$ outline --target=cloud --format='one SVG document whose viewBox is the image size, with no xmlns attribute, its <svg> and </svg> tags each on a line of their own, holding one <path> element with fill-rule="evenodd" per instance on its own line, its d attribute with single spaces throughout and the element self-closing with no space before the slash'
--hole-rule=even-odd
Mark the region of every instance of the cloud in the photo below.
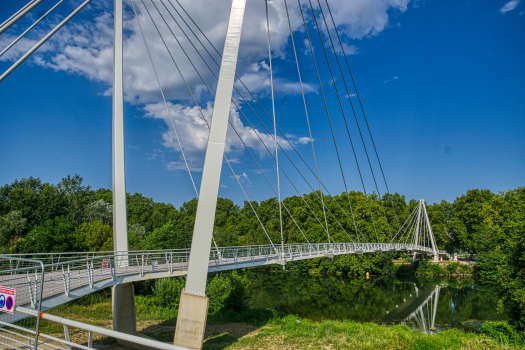
<svg viewBox="0 0 525 350">
<path fill-rule="evenodd" d="M 249 186 L 251 186 L 252 182 L 249 178 L 247 174 L 244 172 L 243 174 L 239 175 L 230 175 L 230 178 L 235 179 L 236 179 L 241 183 L 245 183 Z"/>
<path fill-rule="evenodd" d="M 506 13 L 506 12 L 514 10 L 517 7 L 521 0 L 512 0 L 508 2 L 500 9 L 501 14 L 502 13 Z"/>
<path fill-rule="evenodd" d="M 259 95 L 269 95 L 271 91 L 271 84 L 269 67 L 265 61 L 260 61 L 250 66 L 250 70 L 239 77 L 252 93 Z M 280 96 L 296 95 L 301 94 L 301 86 L 299 82 L 293 82 L 279 77 L 275 77 L 275 73 L 279 66 L 273 66 L 274 76 L 274 92 Z M 303 88 L 305 93 L 317 92 L 314 85 L 303 82 Z M 242 84 L 236 79 L 235 85 L 241 90 Z"/>
<path fill-rule="evenodd" d="M 180 160 L 168 163 L 168 169 L 174 171 L 186 168 L 177 139 L 178 136 L 191 171 L 201 171 L 208 140 L 209 130 L 197 107 L 191 107 L 180 104 L 174 104 L 169 101 L 168 106 L 177 132 L 176 136 L 164 103 L 152 103 L 144 105 L 145 117 L 163 120 L 167 129 L 162 133 L 163 145 L 167 148 L 179 154 Z M 273 136 L 257 129 L 254 130 L 242 123 L 239 113 L 232 105 L 230 112 L 230 120 L 247 147 L 261 157 L 269 157 L 268 150 L 275 153 L 275 146 Z M 244 151 L 244 146 L 230 124 L 227 130 L 225 153 L 233 164 L 240 161 L 234 156 Z M 203 117 L 211 124 L 213 105 L 210 101 L 202 110 Z M 282 148 L 290 151 L 291 145 L 278 135 L 277 139 Z M 306 138 L 294 136 L 290 139 L 292 143 L 304 144 Z"/>
<path fill-rule="evenodd" d="M 396 76 L 393 77 L 384 81 L 384 83 L 387 83 L 392 81 L 395 80 L 400 79 Z"/>
<path fill-rule="evenodd" d="M 201 171 L 208 137 L 208 129 L 172 61 L 171 54 L 182 72 L 187 83 L 201 106 L 206 120 L 211 121 L 213 103 L 206 87 L 191 64 L 196 67 L 209 89 L 215 92 L 218 67 L 195 39 L 173 9 L 172 4 L 190 24 L 215 60 L 220 64 L 220 57 L 197 30 L 174 0 L 153 0 L 160 11 L 160 15 L 150 1 L 145 2 L 169 49 L 169 53 L 141 2 L 135 1 L 139 19 L 156 67 L 171 112 L 191 170 Z M 34 54 L 30 61 L 44 68 L 83 76 L 90 80 L 102 83 L 105 95 L 111 95 L 113 79 L 113 2 L 101 1 L 89 5 Z M 146 117 L 162 120 L 166 128 L 162 133 L 163 146 L 177 154 L 177 160 L 168 161 L 166 154 L 167 169 L 175 171 L 186 168 L 178 143 L 161 96 L 133 10 L 129 3 L 125 2 L 123 23 L 124 31 L 124 86 L 125 100 L 143 110 Z M 405 11 L 410 0 L 330 0 L 331 9 L 347 55 L 358 54 L 359 50 L 354 41 L 380 34 L 388 25 L 390 16 Z M 247 3 L 236 72 L 257 97 L 268 97 L 270 90 L 265 4 L 262 0 Z M 272 54 L 276 59 L 274 67 L 274 88 L 279 97 L 302 93 L 296 77 L 289 78 L 286 70 L 280 70 L 280 60 L 293 60 L 293 53 L 289 50 L 290 34 L 283 1 L 269 1 L 269 8 Z M 209 0 L 178 0 L 218 50 L 222 51 L 230 9 L 223 1 Z M 261 131 L 257 132 L 244 125 L 237 110 L 231 108 L 230 119 L 248 148 L 262 157 L 268 156 L 265 146 L 273 153 L 275 145 L 271 135 Z M 53 15 L 31 32 L 0 59 L 4 61 L 14 61 L 24 53 L 64 17 Z M 229 125 L 225 153 L 234 160 L 245 149 Z M 289 1 L 289 12 L 293 32 L 305 34 L 298 4 Z M 162 3 L 165 4 L 190 37 L 205 59 L 204 63 Z M 16 37 L 14 31 L 23 30 L 21 25 L 0 36 L 0 46 L 5 46 Z M 309 54 L 308 44 L 297 34 L 297 51 Z M 312 13 L 304 1 L 303 9 L 310 30 L 313 22 Z M 309 143 L 308 137 L 295 136 L 290 140 L 295 144 Z M 162 15 L 189 56 L 189 60 L 164 22 Z M 313 85 L 302 83 L 306 93 L 318 93 Z M 279 137 L 278 142 L 287 150 L 292 147 Z M 66 5 L 72 8 L 74 1 Z M 323 8 L 327 16 L 327 8 Z"/>
<path fill-rule="evenodd" d="M 107 94 L 111 93 L 113 61 L 113 6 L 111 2 L 101 2 L 96 5 L 90 5 L 78 16 L 61 30 L 38 51 L 32 60 L 40 66 L 84 76 L 88 79 L 105 83 L 108 87 Z M 385 29 L 389 19 L 389 13 L 406 11 L 409 0 L 330 0 L 331 9 L 343 40 L 346 54 L 357 54 L 357 46 L 347 43 L 352 39 L 360 39 L 378 34 Z M 160 96 L 157 85 L 132 8 L 128 3 L 125 7 L 123 25 L 125 30 L 124 51 L 124 72 L 125 98 L 129 103 L 144 104 L 159 101 Z M 260 94 L 268 94 L 269 78 L 265 61 L 268 55 L 264 1 L 247 3 L 240 48 L 237 72 L 246 82 L 249 87 Z M 148 14 L 140 2 L 136 2 L 139 19 L 168 99 L 191 102 L 191 98 Z M 215 46 L 221 53 L 229 14 L 229 7 L 219 0 L 179 1 Z M 204 85 L 155 8 L 148 0 L 146 4 L 159 28 L 167 45 L 190 87 L 198 99 L 211 100 Z M 153 0 L 211 90 L 215 89 L 216 80 L 162 4 L 164 3 L 185 30 L 192 40 L 196 41 L 176 13 L 168 0 Z M 286 49 L 289 44 L 289 28 L 283 1 L 270 1 L 269 6 L 272 52 L 275 57 L 286 58 Z M 15 60 L 62 18 L 58 16 L 53 18 L 39 30 L 33 30 L 0 60 Z M 288 94 L 299 94 L 300 88 L 296 81 L 289 81 L 283 76 L 275 76 L 275 87 L 280 92 Z M 304 31 L 298 5 L 290 1 L 289 10 L 292 27 L 295 32 Z M 218 68 L 197 42 L 196 44 L 214 72 L 218 75 Z M 219 64 L 221 59 L 199 33 L 199 37 L 205 44 Z M 1 45 L 9 42 L 16 36 L 6 33 L 0 39 Z M 311 12 L 303 1 L 305 17 L 312 24 Z M 172 5 L 191 23 L 174 0 Z M 303 44 L 298 50 L 310 51 L 308 46 Z M 314 88 L 306 84 L 306 92 L 313 92 Z"/>
</svg>

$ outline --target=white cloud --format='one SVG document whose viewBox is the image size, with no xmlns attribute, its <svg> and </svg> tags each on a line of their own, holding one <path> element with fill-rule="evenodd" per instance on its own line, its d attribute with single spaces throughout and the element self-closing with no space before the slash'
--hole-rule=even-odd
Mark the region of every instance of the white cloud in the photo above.
<svg viewBox="0 0 525 350">
<path fill-rule="evenodd" d="M 168 103 L 170 113 L 190 168 L 194 171 L 201 171 L 208 139 L 209 130 L 197 107 L 191 107 L 178 104 Z M 275 152 L 274 138 L 269 134 L 246 126 L 242 123 L 238 111 L 232 106 L 230 113 L 230 120 L 248 148 L 263 157 L 270 157 L 264 145 L 272 152 Z M 164 146 L 178 153 L 181 151 L 167 111 L 164 103 L 149 103 L 144 108 L 147 117 L 163 120 L 167 128 L 162 134 Z M 227 131 L 225 151 L 232 164 L 240 161 L 234 156 L 244 151 L 244 147 L 230 124 Z M 179 160 L 168 164 L 168 170 L 187 169 L 181 154 Z M 210 123 L 212 115 L 213 107 L 211 102 L 201 109 L 205 119 Z M 280 145 L 286 150 L 291 150 L 291 145 L 278 135 L 277 139 Z M 291 142 L 304 144 L 304 138 L 291 137 Z"/>
<path fill-rule="evenodd" d="M 395 80 L 400 79 L 396 76 L 393 77 L 384 81 L 384 83 L 387 83 L 392 81 Z"/>
<path fill-rule="evenodd" d="M 245 183 L 249 186 L 251 186 L 252 182 L 249 178 L 247 174 L 245 172 L 240 175 L 230 175 L 230 178 L 235 179 L 235 178 L 241 183 Z"/>
<path fill-rule="evenodd" d="M 42 66 L 85 76 L 89 79 L 112 85 L 113 51 L 113 35 L 112 2 L 103 2 L 96 5 L 90 5 L 82 12 L 90 15 L 75 18 L 42 47 L 34 57 L 34 62 Z M 357 54 L 357 46 L 348 43 L 348 39 L 359 39 L 378 34 L 386 28 L 391 10 L 405 12 L 409 0 L 330 0 L 332 11 L 342 37 L 346 54 Z M 239 55 L 238 74 L 243 77 L 249 87 L 260 94 L 268 94 L 269 78 L 265 60 L 268 56 L 264 1 L 247 2 Z M 124 25 L 125 30 L 124 55 L 125 92 L 127 101 L 141 104 L 157 102 L 160 96 L 156 82 L 133 11 L 128 3 L 125 8 Z M 135 1 L 139 14 L 139 18 L 163 86 L 168 99 L 190 101 L 190 97 L 142 3 Z M 179 0 L 221 53 L 230 8 L 218 0 Z M 151 2 L 146 2 L 149 9 L 189 85 L 199 98 L 210 99 L 204 86 Z M 269 6 L 273 56 L 285 58 L 285 49 L 289 42 L 289 28 L 283 1 L 270 1 Z M 207 83 L 214 92 L 215 78 L 196 53 L 159 0 L 155 0 L 156 4 Z M 42 36 L 44 29 L 32 32 L 0 60 L 15 60 Z M 278 92 L 289 94 L 301 93 L 298 84 L 283 77 L 275 76 L 275 87 Z M 304 31 L 298 5 L 289 1 L 289 12 L 294 31 Z M 313 21 L 310 11 L 303 2 L 305 16 L 309 22 Z M 0 40 L 3 45 L 15 37 L 7 33 Z M 218 69 L 196 42 L 216 74 Z M 184 26 L 167 0 L 163 0 L 178 21 Z M 50 29 L 60 18 L 56 17 L 47 25 Z M 208 46 L 218 63 L 220 57 Z M 313 87 L 306 85 L 306 92 L 315 91 Z M 310 50 L 303 44 L 298 50 Z M 176 2 L 172 1 L 173 5 L 182 13 Z M 186 32 L 195 41 L 186 27 Z M 89 21 L 82 18 L 95 18 Z"/>
<path fill-rule="evenodd" d="M 506 13 L 506 12 L 514 10 L 517 7 L 521 0 L 510 0 L 512 1 L 508 1 L 500 10 L 501 13 Z"/>
<path fill-rule="evenodd" d="M 113 2 L 102 1 L 90 5 L 78 16 L 64 27 L 33 56 L 32 62 L 46 68 L 84 76 L 88 79 L 105 84 L 105 94 L 110 96 L 113 77 Z M 201 170 L 208 137 L 208 129 L 193 102 L 165 47 L 141 2 L 135 1 L 139 14 L 139 19 L 155 63 L 164 92 L 168 101 L 172 115 L 191 169 Z M 160 94 L 154 74 L 131 6 L 125 1 L 124 21 L 124 81 L 126 101 L 141 106 L 148 117 L 164 120 L 167 130 L 162 133 L 164 146 L 178 154 L 179 159 L 169 162 L 168 169 L 173 170 L 185 169 L 178 144 Z M 358 47 L 351 40 L 359 40 L 379 34 L 387 27 L 391 13 L 406 11 L 409 0 L 330 0 L 331 9 L 342 38 L 345 51 L 348 55 L 358 53 Z M 265 1 L 249 1 L 247 5 L 239 53 L 237 73 L 257 97 L 267 97 L 270 90 L 269 72 L 267 62 L 268 51 L 266 31 Z M 221 53 L 230 9 L 223 1 L 209 0 L 179 0 L 217 49 Z M 211 99 L 204 85 L 150 1 L 145 1 L 184 77 L 201 106 L 205 117 L 209 122 L 212 114 Z M 272 53 L 274 57 L 292 61 L 294 55 L 286 48 L 289 43 L 289 28 L 283 1 L 269 1 Z M 154 0 L 210 89 L 214 92 L 216 80 L 162 5 L 161 0 Z M 0 59 L 4 61 L 14 61 L 50 29 L 60 21 L 61 17 L 55 16 L 47 24 L 43 23 Z M 231 109 L 230 119 L 249 148 L 262 156 L 267 156 L 267 152 L 254 131 L 243 124 L 237 110 Z M 278 97 L 300 93 L 300 87 L 294 76 L 288 79 L 286 71 L 279 71 L 279 59 L 274 64 L 274 87 Z M 227 135 L 226 154 L 234 159 L 243 151 L 243 146 L 229 125 Z M 294 32 L 304 32 L 301 14 L 297 3 L 289 2 L 289 13 Z M 260 137 L 265 145 L 274 153 L 274 139 L 268 133 L 260 132 Z M 302 41 L 298 34 L 296 42 L 298 52 L 309 54 L 308 43 Z M 199 44 L 195 43 L 216 75 L 219 71 L 216 65 L 202 49 Z M 16 35 L 7 32 L 0 37 L 0 46 L 6 46 Z M 313 21 L 310 10 L 303 1 L 303 9 L 311 31 Z M 309 137 L 294 137 L 290 139 L 295 144 L 305 144 L 309 142 Z M 219 64 L 220 58 L 200 34 L 198 34 Z M 306 93 L 317 92 L 313 85 L 302 83 Z M 167 0 L 163 0 L 178 21 L 184 26 Z M 285 149 L 291 146 L 279 137 L 279 141 Z M 175 1 L 171 1 L 176 8 L 183 13 Z M 193 42 L 192 34 L 184 27 Z M 325 15 L 329 14 L 324 6 Z"/>
</svg>

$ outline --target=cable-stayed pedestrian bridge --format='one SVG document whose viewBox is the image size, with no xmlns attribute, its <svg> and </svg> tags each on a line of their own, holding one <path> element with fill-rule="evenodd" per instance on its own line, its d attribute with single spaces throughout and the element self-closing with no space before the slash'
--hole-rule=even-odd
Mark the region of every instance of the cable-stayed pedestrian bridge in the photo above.
<svg viewBox="0 0 525 350">
<path fill-rule="evenodd" d="M 42 312 L 98 290 L 122 284 L 145 280 L 185 275 L 187 271 L 190 249 L 172 249 L 147 251 L 75 253 L 35 254 L 28 256 L 13 255 L 0 257 L 4 261 L 0 278 L 0 285 L 9 285 L 21 292 L 17 300 L 18 305 L 33 307 L 36 293 L 42 283 Z M 212 250 L 208 264 L 208 272 L 215 272 L 275 264 L 284 265 L 291 262 L 314 258 L 353 254 L 378 253 L 398 251 L 433 254 L 432 248 L 418 245 L 398 243 L 319 243 L 315 244 L 288 244 L 274 248 L 270 245 L 256 246 L 226 247 Z M 29 268 L 21 268 L 19 258 L 29 258 L 41 261 L 44 267 L 44 281 Z"/>
<path fill-rule="evenodd" d="M 262 57 L 269 76 L 271 95 L 262 103 L 260 95 L 251 91 L 236 71 L 246 4 L 246 0 L 232 0 L 221 54 L 210 38 L 199 25 L 179 0 L 129 0 L 128 17 L 137 21 L 133 28 L 147 53 L 151 70 L 139 69 L 158 88 L 160 104 L 165 107 L 180 157 L 179 162 L 187 172 L 198 201 L 190 249 L 129 251 L 125 172 L 124 159 L 123 12 L 123 0 L 115 0 L 114 24 L 113 117 L 113 251 L 0 256 L 0 286 L 17 289 L 16 312 L 13 316 L 0 315 L 0 345 L 15 349 L 24 348 L 49 349 L 39 338 L 38 321 L 43 318 L 64 324 L 64 338 L 60 346 L 72 347 L 66 327 L 71 325 L 129 342 L 162 349 L 202 348 L 208 303 L 205 293 L 208 272 L 274 264 L 285 265 L 290 262 L 320 257 L 333 257 L 339 255 L 406 251 L 411 253 L 450 257 L 445 253 L 438 251 L 424 202 L 420 201 L 402 226 L 385 175 L 345 49 L 344 35 L 340 35 L 328 0 L 290 3 L 285 0 L 278 16 L 286 19 L 293 56 L 291 73 L 296 74 L 304 111 L 281 119 L 281 110 L 276 112 L 276 103 L 289 104 L 288 96 L 275 97 L 271 39 L 275 31 L 269 8 L 278 2 L 264 1 L 266 11 L 253 11 L 258 15 L 266 13 L 257 23 L 268 43 L 268 57 Z M 186 284 L 181 296 L 173 346 L 147 342 L 136 337 L 133 287 L 130 282 L 187 274 Z M 213 236 L 223 160 L 240 189 L 267 245 L 218 248 Z M 113 332 L 40 313 L 58 305 L 107 287 L 113 287 Z M 231 164 L 238 163 L 226 155 L 227 132 L 230 128 L 232 137 L 246 155 L 244 163 L 256 168 L 271 197 L 277 197 L 278 208 L 274 223 L 265 219 L 253 204 L 239 174 Z M 171 100 L 193 100 L 198 122 L 208 134 L 204 165 L 195 167 L 189 163 L 184 148 L 188 146 L 179 136 L 176 111 L 171 107 Z M 92 1 L 85 0 L 0 76 L 0 83 Z M 45 0 L 30 0 L 28 4 L 0 24 L 0 34 L 18 28 L 15 24 Z M 355 162 L 356 180 L 364 199 L 359 218 L 350 194 L 348 167 Z M 300 153 L 298 143 L 290 139 L 300 122 L 304 122 L 304 138 L 311 147 L 311 157 Z M 24 38 L 26 34 L 65 0 L 60 0 L 0 52 L 1 56 Z M 167 95 L 164 76 L 185 83 L 184 97 Z M 329 150 L 320 155 L 315 150 L 322 122 L 331 137 Z M 291 209 L 281 197 L 281 187 L 289 184 L 297 194 L 299 204 Z M 309 71 L 313 80 L 318 101 L 306 97 L 303 81 Z M 253 154 L 259 152 L 275 164 L 275 179 Z M 155 64 L 158 48 L 170 57 L 173 66 Z M 17 322 L 28 316 L 32 316 L 36 326 L 21 327 Z M 198 191 L 192 173 L 202 168 L 201 185 Z M 281 121 L 298 117 L 290 130 L 283 130 Z M 339 202 L 328 190 L 333 186 L 344 191 Z M 336 171 L 323 161 L 330 159 L 330 151 L 337 157 Z M 201 105 L 214 105 L 211 118 L 203 113 Z M 298 207 L 310 220 L 301 220 L 293 211 Z M 307 234 L 313 226 L 324 238 L 312 237 Z M 284 231 L 295 233 L 298 238 L 288 242 Z M 373 193 L 367 192 L 365 182 L 373 183 Z M 296 47 L 294 36 L 303 43 L 305 47 Z M 93 349 L 89 340 L 88 346 L 72 345 L 82 349 Z M 341 181 L 337 183 L 328 172 L 337 174 Z M 11 334 L 22 327 L 23 334 Z M 384 181 L 384 192 L 377 179 Z M 262 3 L 250 2 L 249 6 L 258 6 Z M 201 90 L 210 95 L 202 98 Z M 305 49 L 305 57 L 297 55 Z"/>
</svg>

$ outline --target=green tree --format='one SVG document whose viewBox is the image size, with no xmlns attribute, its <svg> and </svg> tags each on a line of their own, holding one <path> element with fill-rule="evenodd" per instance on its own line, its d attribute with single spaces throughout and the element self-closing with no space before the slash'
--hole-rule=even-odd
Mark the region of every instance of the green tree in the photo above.
<svg viewBox="0 0 525 350">
<path fill-rule="evenodd" d="M 108 223 L 104 223 L 98 220 L 96 220 L 88 223 L 84 223 L 77 227 L 74 233 L 78 238 L 86 246 L 89 251 L 113 251 L 113 230 Z"/>
<path fill-rule="evenodd" d="M 23 218 L 21 212 L 17 210 L 13 210 L 6 214 L 7 215 L 0 216 L 0 245 L 4 251 L 11 245 L 13 240 L 21 237 L 24 232 L 26 232 L 27 224 L 27 219 Z"/>
<path fill-rule="evenodd" d="M 87 247 L 79 237 L 73 233 L 77 224 L 64 216 L 60 216 L 53 219 L 49 219 L 42 225 L 36 227 L 27 234 L 26 237 L 17 239 L 15 243 L 10 249 L 11 253 L 42 253 L 65 252 L 74 252 L 85 251 Z"/>
</svg>

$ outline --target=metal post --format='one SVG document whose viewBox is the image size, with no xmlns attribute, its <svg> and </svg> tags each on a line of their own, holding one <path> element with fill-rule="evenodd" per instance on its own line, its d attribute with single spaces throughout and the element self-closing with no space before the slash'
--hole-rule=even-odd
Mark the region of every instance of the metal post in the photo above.
<svg viewBox="0 0 525 350">
<path fill-rule="evenodd" d="M 195 223 L 188 267 L 187 281 L 181 297 L 175 335 L 174 344 L 195 349 L 202 348 L 208 305 L 208 300 L 205 296 L 205 291 L 212 237 L 224 150 L 228 122 L 240 40 L 246 0 L 232 0 L 231 9 L 217 86 L 215 101 L 199 195 Z"/>
<path fill-rule="evenodd" d="M 113 96 L 113 134 L 112 138 L 113 150 L 113 229 L 114 251 L 122 252 L 128 251 L 127 223 L 126 200 L 125 172 L 124 153 L 124 128 L 123 105 L 123 78 L 122 11 L 122 0 L 115 0 L 114 25 L 114 73 Z M 121 266 L 119 261 L 115 261 L 116 266 Z"/>
</svg>

